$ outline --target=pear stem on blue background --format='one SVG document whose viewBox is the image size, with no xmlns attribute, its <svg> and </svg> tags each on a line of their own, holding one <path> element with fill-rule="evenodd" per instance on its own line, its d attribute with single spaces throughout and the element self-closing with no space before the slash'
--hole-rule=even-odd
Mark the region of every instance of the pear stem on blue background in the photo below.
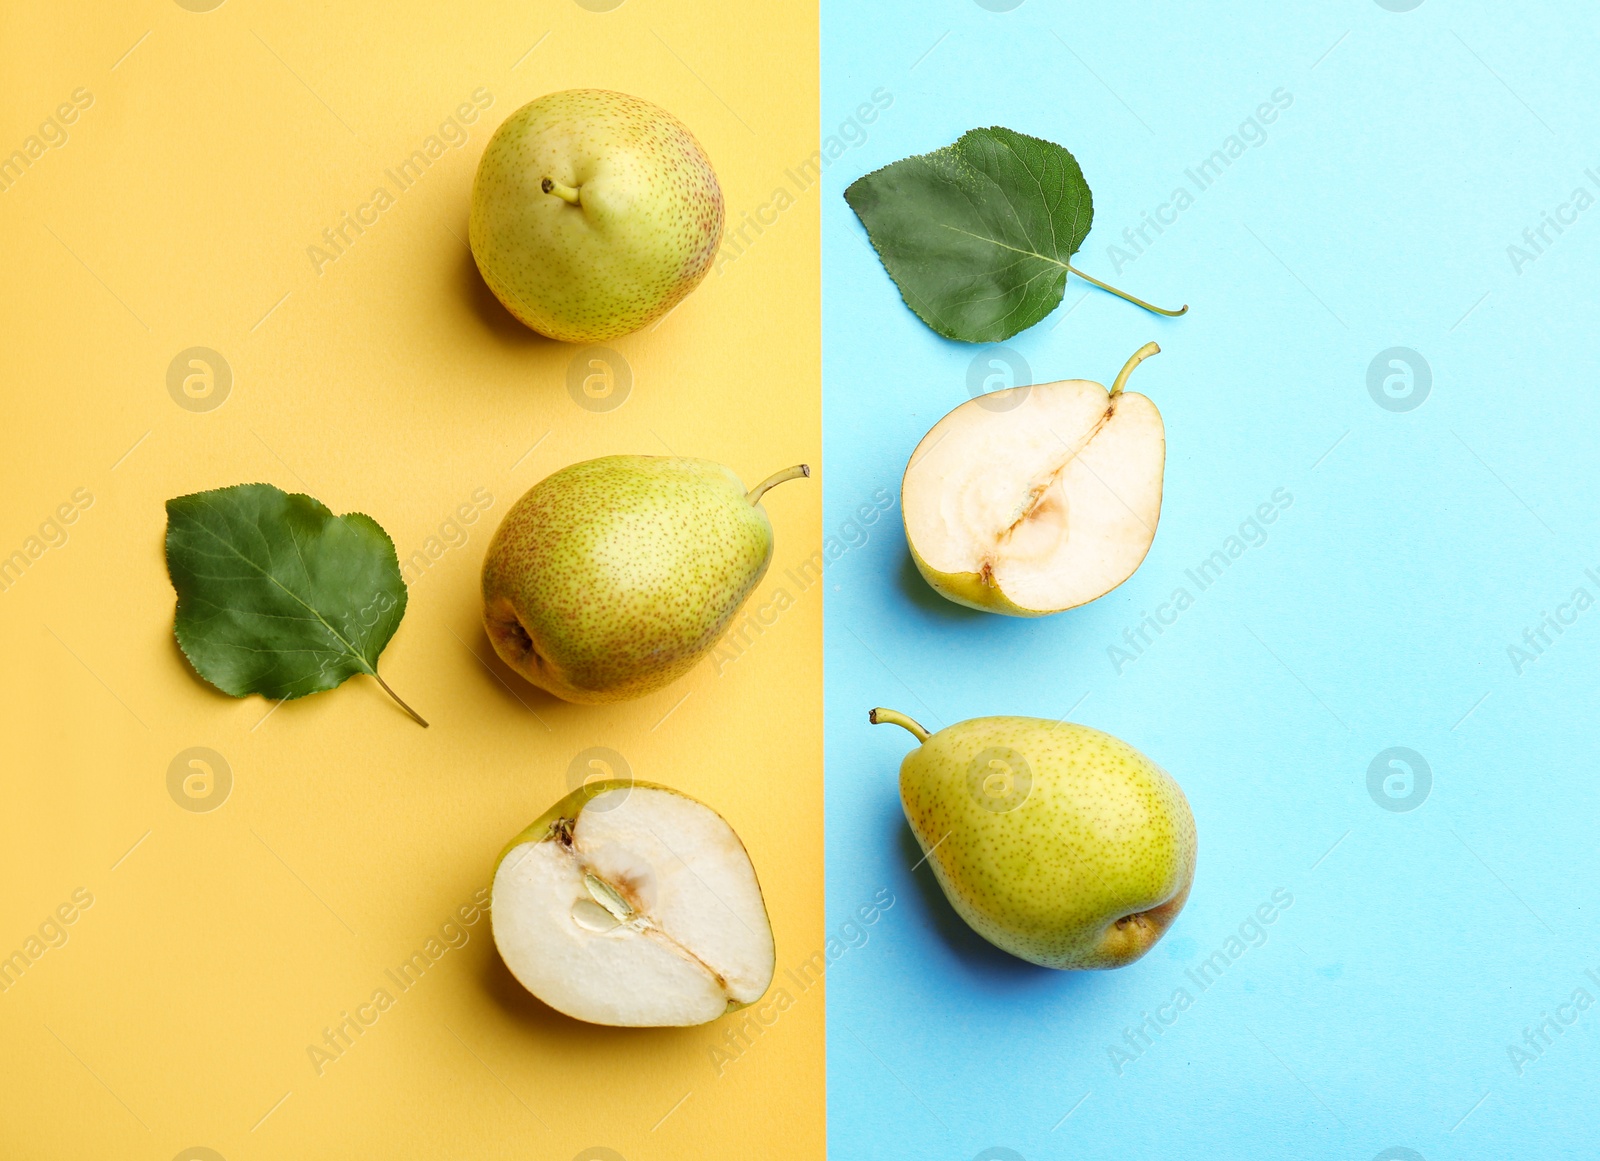
<svg viewBox="0 0 1600 1161">
<path fill-rule="evenodd" d="M 1159 346 L 1154 342 L 1149 342 L 1133 354 L 1118 374 L 1109 393 L 1109 397 L 1115 397 L 1122 391 L 1126 382 L 1135 368 L 1147 358 L 1160 352 Z"/>
<path fill-rule="evenodd" d="M 879 707 L 869 711 L 869 721 L 873 724 L 896 724 L 909 731 L 921 742 L 926 742 L 930 733 L 916 721 L 905 715 L 890 709 Z"/>
</svg>

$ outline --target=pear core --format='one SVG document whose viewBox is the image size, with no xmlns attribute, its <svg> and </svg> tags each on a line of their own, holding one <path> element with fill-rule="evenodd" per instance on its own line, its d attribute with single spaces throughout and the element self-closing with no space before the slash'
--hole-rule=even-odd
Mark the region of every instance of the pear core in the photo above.
<svg viewBox="0 0 1600 1161">
<path fill-rule="evenodd" d="M 1075 607 L 1103 595 L 1132 575 L 1147 554 L 1159 520 L 1165 455 L 1164 427 L 1158 410 L 1146 396 L 1121 390 L 1135 365 L 1160 349 L 1152 342 L 1131 357 L 1109 392 L 1099 383 L 1076 380 L 1013 388 L 980 396 L 955 408 L 928 432 L 911 457 L 901 486 L 907 540 L 919 571 L 938 592 L 959 604 L 1009 615 L 1036 616 Z"/>
<path fill-rule="evenodd" d="M 754 868 L 735 832 L 715 811 L 686 795 L 652 784 L 607 781 L 579 788 L 513 840 L 499 860 L 493 880 L 491 912 L 495 943 L 510 972 L 535 996 L 565 1014 L 592 1023 L 626 1026 L 683 1026 L 703 1023 L 760 999 L 770 985 L 776 961 L 772 933 Z"/>
<path fill-rule="evenodd" d="M 1196 862 L 1197 841 L 1193 815 L 1179 785 L 1148 757 L 1113 736 L 1080 725 L 1025 717 L 978 717 L 930 734 L 906 715 L 880 708 L 870 713 L 871 722 L 902 725 L 921 743 L 901 762 L 900 791 L 905 816 L 949 902 L 972 929 L 999 948 L 1033 963 L 1056 969 L 1106 969 L 1125 966 L 1144 955 L 1171 925 L 1188 898 Z"/>
</svg>

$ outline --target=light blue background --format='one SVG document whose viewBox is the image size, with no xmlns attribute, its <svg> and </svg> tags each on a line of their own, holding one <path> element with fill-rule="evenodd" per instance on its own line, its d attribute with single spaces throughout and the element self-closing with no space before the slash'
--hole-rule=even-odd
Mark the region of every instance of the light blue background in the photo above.
<svg viewBox="0 0 1600 1161">
<path fill-rule="evenodd" d="M 1594 1157 L 1599 1150 L 1600 1004 L 1517 1074 L 1507 1048 L 1580 986 L 1600 1001 L 1597 902 L 1596 660 L 1600 660 L 1600 607 L 1588 610 L 1519 675 L 1506 650 L 1600 567 L 1595 500 L 1599 205 L 1517 274 L 1506 249 L 1600 167 L 1595 101 L 1600 22 L 1590 4 L 1427 1 L 1405 13 L 1365 0 L 1319 3 L 1026 4 L 999 14 L 968 0 L 823 1 L 824 135 L 883 85 L 895 102 L 826 173 L 823 193 L 827 532 L 858 543 L 827 570 L 827 884 L 831 932 L 886 886 L 897 903 L 828 969 L 830 1155 L 847 1159 L 1027 1158 L 1375 1157 L 1400 1146 L 1427 1158 Z M 858 536 L 846 522 L 881 487 L 895 497 L 907 457 L 930 425 L 964 399 L 973 348 L 940 340 L 904 307 L 840 194 L 860 174 L 992 123 L 1056 140 L 1076 153 L 1095 195 L 1095 224 L 1078 264 L 1155 302 L 1193 305 L 1185 319 L 1159 320 L 1073 280 L 1061 311 L 1012 341 L 1039 381 L 1080 376 L 1105 382 L 1149 338 L 1164 348 L 1133 380 L 1163 411 L 1169 447 L 1164 512 L 1151 554 L 1129 583 L 1088 607 L 1036 622 L 969 613 L 935 597 L 910 567 L 897 507 Z M 1174 929 L 1141 963 L 1113 973 L 1057 974 L 1005 956 L 969 932 L 947 907 L 903 824 L 894 782 L 909 736 L 865 721 L 879 703 L 939 726 L 997 712 L 1073 718 L 1123 737 L 1171 770 L 1190 796 L 1201 838 L 1195 891 Z M 1281 86 L 1294 104 L 1145 254 L 1114 277 L 1106 249 Z M 1281 486 L 1294 504 L 1138 661 L 1116 673 L 1106 651 Z M 1432 368 L 1432 393 L 1412 411 L 1381 409 L 1366 388 L 1369 363 L 1392 346 L 1415 348 Z M 1417 750 L 1432 768 L 1432 792 L 1411 811 L 1383 810 L 1367 789 L 1368 763 L 1392 745 Z M 1184 978 L 1278 887 L 1295 902 L 1208 992 Z M 1107 1048 L 1184 985 L 1195 1005 L 1118 1076 Z"/>
</svg>

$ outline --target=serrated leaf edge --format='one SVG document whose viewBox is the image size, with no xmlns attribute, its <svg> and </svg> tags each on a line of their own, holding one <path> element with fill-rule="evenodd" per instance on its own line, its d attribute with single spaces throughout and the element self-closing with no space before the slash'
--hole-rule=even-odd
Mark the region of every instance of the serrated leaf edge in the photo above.
<svg viewBox="0 0 1600 1161">
<path fill-rule="evenodd" d="M 336 689 L 356 674 L 348 674 L 331 686 L 292 694 L 276 700 L 253 689 L 235 693 L 209 678 L 200 669 L 184 640 L 183 629 L 176 614 L 183 597 L 172 574 L 170 541 L 172 534 L 173 505 L 185 500 L 196 500 L 202 497 L 249 487 L 269 487 L 287 497 L 304 499 L 327 513 L 331 519 L 344 520 L 350 516 L 358 516 L 380 535 L 390 554 L 389 558 L 399 573 L 398 552 L 392 538 L 378 521 L 367 513 L 359 510 L 339 515 L 318 498 L 304 492 L 289 492 L 267 481 L 254 481 L 222 486 L 170 498 L 164 503 L 168 524 L 164 541 L 164 561 L 175 596 L 173 635 L 175 641 L 194 674 L 207 684 L 228 696 L 241 699 L 254 695 L 277 701 L 295 700 Z M 360 671 L 376 678 L 376 665 L 368 663 L 316 610 L 306 606 L 362 667 Z M 399 608 L 401 622 L 408 605 L 409 593 L 402 574 Z M 386 642 L 378 652 L 379 658 L 390 642 Z M 297 594 L 290 592 L 290 596 L 300 600 Z M 254 562 L 242 557 L 255 568 Z"/>
</svg>

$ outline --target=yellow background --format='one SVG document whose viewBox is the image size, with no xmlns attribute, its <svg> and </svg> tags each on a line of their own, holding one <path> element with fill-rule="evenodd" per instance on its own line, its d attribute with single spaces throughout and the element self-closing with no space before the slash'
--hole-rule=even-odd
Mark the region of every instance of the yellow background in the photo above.
<svg viewBox="0 0 1600 1161">
<path fill-rule="evenodd" d="M 16 550 L 79 487 L 94 501 L 0 598 L 6 782 L 0 832 L 0 956 L 20 946 L 79 887 L 96 900 L 0 999 L 0 1155 L 21 1158 L 168 1158 L 202 1145 L 226 1158 L 571 1157 L 601 1145 L 627 1158 L 821 1157 L 824 1146 L 822 987 L 804 993 L 719 1076 L 711 1060 L 728 1022 L 687 1030 L 608 1030 L 568 1021 L 523 993 L 498 962 L 485 918 L 319 1077 L 306 1048 L 371 993 L 486 883 L 500 845 L 567 790 L 569 762 L 592 745 L 620 751 L 637 777 L 678 786 L 721 810 L 751 849 L 775 924 L 780 972 L 821 950 L 820 595 L 783 578 L 820 542 L 820 482 L 786 484 L 768 497 L 778 552 L 752 610 L 786 587 L 796 600 L 745 650 L 654 696 L 617 707 L 567 707 L 523 684 L 494 658 L 480 627 L 476 583 L 486 540 L 512 500 L 557 467 L 602 453 L 676 453 L 722 460 L 750 481 L 819 453 L 817 201 L 813 188 L 655 329 L 614 342 L 635 376 L 631 394 L 615 411 L 585 410 L 566 389 L 573 352 L 515 325 L 480 285 L 463 241 L 472 171 L 492 127 L 532 97 L 569 86 L 613 87 L 661 103 L 693 128 L 718 168 L 732 221 L 761 204 L 817 143 L 816 16 L 811 6 L 632 0 L 601 14 L 568 0 L 520 4 L 311 4 L 234 0 L 200 14 L 169 0 L 21 5 L 0 12 L 0 154 L 9 154 L 81 86 L 94 103 L 0 198 L 0 332 L 5 400 L 0 556 Z M 481 487 L 494 504 L 411 585 L 409 609 L 379 668 L 433 728 L 414 726 L 367 677 L 283 707 L 222 696 L 191 674 L 175 647 L 162 547 L 167 497 L 257 479 L 377 518 L 407 558 Z M 489 112 L 339 258 L 318 275 L 306 251 L 481 85 L 494 96 Z M 220 809 L 194 814 L 167 793 L 168 763 L 192 745 L 223 754 L 235 783 Z M 219 409 L 188 412 L 167 393 L 168 364 L 194 345 L 221 352 L 235 380 Z"/>
</svg>

